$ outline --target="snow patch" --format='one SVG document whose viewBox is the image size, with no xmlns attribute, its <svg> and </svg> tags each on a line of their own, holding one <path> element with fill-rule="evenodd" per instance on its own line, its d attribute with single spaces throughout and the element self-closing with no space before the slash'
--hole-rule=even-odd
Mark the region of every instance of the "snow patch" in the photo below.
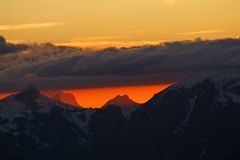
<svg viewBox="0 0 240 160">
<path fill-rule="evenodd" d="M 231 99 L 232 99 L 233 102 L 236 103 L 240 104 L 240 96 L 233 93 L 227 93 L 228 97 Z"/>
<path fill-rule="evenodd" d="M 138 107 L 125 108 L 121 108 L 122 113 L 125 119 L 126 118 L 128 121 L 130 118 L 131 113 L 132 113 L 137 110 L 140 106 L 136 106 Z"/>
<path fill-rule="evenodd" d="M 197 99 L 197 96 L 193 97 L 195 98 L 190 99 L 188 104 L 187 106 L 187 110 L 188 110 L 187 114 L 185 118 L 182 122 L 177 128 L 174 132 L 176 133 L 179 132 L 184 132 L 184 129 L 189 121 L 191 117 L 192 113 L 193 112 L 195 107 L 195 103 Z"/>
<path fill-rule="evenodd" d="M 8 119 L 6 120 L 12 121 L 16 118 L 23 117 L 25 117 L 25 115 L 21 114 L 25 109 L 25 105 L 20 102 L 13 100 L 14 101 L 9 101 L 2 106 L 1 109 L 0 116 L 3 120 Z"/>
<path fill-rule="evenodd" d="M 222 89 L 218 89 L 218 93 L 219 93 L 217 97 L 215 97 L 215 99 L 218 103 L 219 101 L 223 106 L 227 106 L 229 101 L 229 99 L 228 99 L 226 94 L 224 93 Z"/>
</svg>

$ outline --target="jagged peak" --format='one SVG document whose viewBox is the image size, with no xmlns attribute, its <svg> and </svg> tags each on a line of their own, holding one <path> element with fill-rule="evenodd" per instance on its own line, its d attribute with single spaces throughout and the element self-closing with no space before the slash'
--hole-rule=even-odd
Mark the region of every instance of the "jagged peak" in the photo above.
<svg viewBox="0 0 240 160">
<path fill-rule="evenodd" d="M 102 108 L 105 108 L 110 105 L 114 105 L 118 106 L 122 108 L 129 108 L 134 107 L 139 105 L 139 104 L 135 102 L 131 99 L 130 98 L 128 95 L 118 95 L 116 96 L 112 99 L 111 99 L 106 103 L 105 104 Z"/>
<path fill-rule="evenodd" d="M 28 86 L 24 88 L 19 92 L 17 93 L 16 98 L 19 99 L 30 99 L 28 100 L 33 99 L 31 100 L 35 99 L 40 96 L 40 91 L 38 89 L 35 85 L 28 85 Z"/>
<path fill-rule="evenodd" d="M 128 95 L 117 95 L 114 99 L 124 98 L 125 99 L 130 99 Z"/>
<path fill-rule="evenodd" d="M 225 83 L 232 80 L 239 81 L 240 81 L 240 77 L 239 74 L 225 74 L 227 75 L 221 74 L 218 74 L 214 75 L 206 75 L 198 77 L 180 82 L 172 86 L 165 90 L 165 91 L 168 90 L 177 89 L 182 87 L 183 88 L 191 88 L 197 85 L 204 84 L 216 85 L 218 87 L 222 86 Z"/>
<path fill-rule="evenodd" d="M 30 85 L 29 85 L 21 90 L 19 93 L 39 93 L 40 95 L 40 92 L 36 86 L 32 84 Z"/>
</svg>

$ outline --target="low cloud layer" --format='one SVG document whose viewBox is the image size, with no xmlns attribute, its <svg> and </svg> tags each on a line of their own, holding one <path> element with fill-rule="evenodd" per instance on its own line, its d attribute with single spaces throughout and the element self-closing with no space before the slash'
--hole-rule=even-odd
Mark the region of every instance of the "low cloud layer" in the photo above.
<svg viewBox="0 0 240 160">
<path fill-rule="evenodd" d="M 75 48 L 65 47 L 57 47 L 50 44 L 29 46 L 28 52 L 19 51 L 14 54 L 4 55 L 0 56 L 0 60 L 5 62 L 0 65 L 0 80 L 1 92 L 6 91 L 10 91 L 18 89 L 30 83 L 36 84 L 43 89 L 57 89 L 80 88 L 99 87 L 129 85 L 136 85 L 160 83 L 170 83 L 208 74 L 236 73 L 240 71 L 240 39 L 228 39 L 208 41 L 203 40 L 192 41 L 170 42 L 158 45 L 127 48 L 110 48 L 103 50 L 94 52 Z"/>
<path fill-rule="evenodd" d="M 18 45 L 13 44 L 9 43 L 7 43 L 4 37 L 0 36 L 0 54 L 11 53 L 17 52 L 22 50 L 27 49 L 27 45 L 20 44 Z"/>
</svg>

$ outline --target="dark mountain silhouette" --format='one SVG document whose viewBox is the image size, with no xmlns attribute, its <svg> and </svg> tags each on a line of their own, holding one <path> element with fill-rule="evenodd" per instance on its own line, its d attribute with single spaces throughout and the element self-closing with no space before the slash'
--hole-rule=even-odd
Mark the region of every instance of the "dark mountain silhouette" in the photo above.
<svg viewBox="0 0 240 160">
<path fill-rule="evenodd" d="M 76 106 L 80 106 L 76 100 L 76 99 L 73 94 L 69 93 L 65 93 L 61 91 L 59 91 L 59 92 L 55 94 L 52 98 L 63 102 L 66 103 Z"/>
<path fill-rule="evenodd" d="M 102 107 L 103 109 L 108 107 L 109 106 L 116 106 L 120 107 L 122 112 L 125 117 L 126 117 L 137 109 L 141 104 L 135 102 L 131 99 L 130 99 L 128 95 L 122 95 L 124 96 L 117 95 L 117 96 L 110 100 Z"/>
<path fill-rule="evenodd" d="M 70 93 L 66 93 L 60 90 L 56 91 L 45 91 L 42 93 L 50 98 L 66 103 L 72 105 L 81 107 L 78 103 L 74 95 Z"/>
<path fill-rule="evenodd" d="M 124 96 L 117 95 L 117 96 L 107 102 L 106 103 L 102 108 L 105 108 L 111 105 L 115 105 L 120 107 L 123 108 L 130 108 L 140 106 L 140 104 L 135 102 L 131 99 L 130 99 L 128 95 L 122 95 Z"/>
<path fill-rule="evenodd" d="M 35 86 L 31 86 L 21 92 L 6 98 L 0 101 L 0 156 L 4 159 L 11 157 L 16 157 L 20 159 L 94 159 L 149 159 L 172 160 L 180 159 L 189 160 L 224 160 L 229 159 L 240 160 L 240 76 L 212 77 L 189 81 L 175 85 L 157 94 L 146 103 L 140 106 L 126 117 L 118 106 L 113 105 L 100 109 L 82 109 L 53 100 L 41 95 Z"/>
</svg>

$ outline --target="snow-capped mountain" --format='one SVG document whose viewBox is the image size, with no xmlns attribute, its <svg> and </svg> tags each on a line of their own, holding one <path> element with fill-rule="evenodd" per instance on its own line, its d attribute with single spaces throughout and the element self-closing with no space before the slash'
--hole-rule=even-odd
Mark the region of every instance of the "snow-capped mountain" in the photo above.
<svg viewBox="0 0 240 160">
<path fill-rule="evenodd" d="M 176 159 L 193 160 L 203 160 L 207 159 L 211 160 L 240 159 L 240 145 L 240 76 L 231 77 L 213 77 L 189 81 L 175 85 L 156 95 L 150 100 L 131 115 L 130 123 L 131 129 L 136 140 L 143 139 L 142 144 L 149 144 L 148 152 L 160 159 L 172 160 Z M 139 145 L 138 150 L 144 152 L 145 148 Z"/>
<path fill-rule="evenodd" d="M 108 159 L 117 155 L 118 160 L 126 158 L 131 159 L 149 159 L 172 160 L 180 159 L 189 160 L 236 160 L 240 159 L 240 85 L 240 76 L 233 77 L 213 77 L 194 80 L 189 81 L 175 85 L 157 94 L 146 103 L 141 106 L 123 121 L 117 108 L 112 106 L 108 111 L 100 111 L 97 121 L 94 133 L 98 133 L 93 135 L 94 139 L 93 148 L 96 149 L 94 153 L 100 157 L 106 157 L 105 151 L 108 150 Z M 111 116 L 110 111 L 117 115 L 118 119 L 110 122 Z M 119 155 L 119 150 L 122 153 Z"/>
<path fill-rule="evenodd" d="M 74 106 L 68 105 L 55 100 L 50 99 L 40 94 L 40 91 L 34 86 L 29 86 L 16 94 L 8 97 L 0 101 L 0 141 L 1 157 L 16 159 L 37 159 L 36 156 L 40 159 L 53 159 L 57 158 L 64 159 L 68 158 L 76 160 L 80 153 L 77 149 L 86 147 L 88 138 L 88 120 L 90 115 L 95 111 L 93 110 L 81 109 Z"/>
<path fill-rule="evenodd" d="M 82 109 L 53 100 L 41 95 L 37 89 L 33 86 L 28 87 L 20 92 L 16 94 L 6 98 L 0 102 L 0 143 L 0 157 L 5 157 L 15 159 L 109 159 L 150 159 L 173 160 L 179 159 L 190 160 L 240 160 L 240 76 L 228 77 L 213 77 L 200 79 L 177 84 L 157 94 L 146 103 L 140 106 L 134 111 L 126 117 L 118 106 L 113 105 L 100 109 Z"/>
</svg>

